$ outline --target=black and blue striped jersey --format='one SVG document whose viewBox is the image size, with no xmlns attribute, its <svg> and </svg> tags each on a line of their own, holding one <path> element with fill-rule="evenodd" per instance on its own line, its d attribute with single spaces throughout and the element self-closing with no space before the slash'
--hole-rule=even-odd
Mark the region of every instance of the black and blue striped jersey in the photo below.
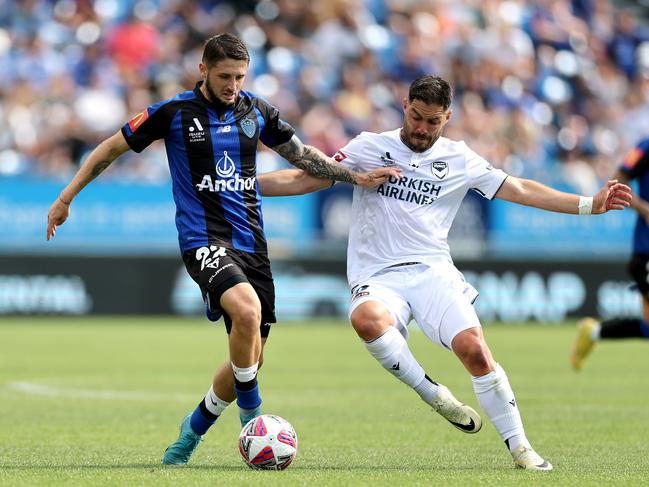
<svg viewBox="0 0 649 487">
<path fill-rule="evenodd" d="M 645 138 L 639 142 L 626 156 L 620 169 L 624 173 L 632 180 L 638 179 L 638 194 L 645 201 L 649 200 L 649 138 Z M 649 226 L 642 216 L 638 216 L 634 232 L 634 248 L 633 252 L 636 254 L 649 254 Z"/>
<path fill-rule="evenodd" d="M 242 91 L 235 106 L 221 111 L 202 95 L 199 82 L 193 90 L 180 93 L 174 97 L 152 105 L 137 115 L 122 127 L 122 133 L 131 149 L 139 153 L 155 140 L 164 139 L 172 181 L 173 195 L 176 206 L 176 224 L 181 252 L 208 245 L 217 245 L 250 253 L 267 253 L 267 244 L 264 236 L 261 197 L 256 176 L 256 164 L 258 141 L 269 147 L 286 142 L 294 135 L 294 129 L 281 119 L 277 109 L 252 93 Z"/>
</svg>

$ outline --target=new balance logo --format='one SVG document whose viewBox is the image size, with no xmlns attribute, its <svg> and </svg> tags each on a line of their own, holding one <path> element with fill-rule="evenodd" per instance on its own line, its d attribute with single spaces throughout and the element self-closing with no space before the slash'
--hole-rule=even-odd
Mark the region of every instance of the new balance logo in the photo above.
<svg viewBox="0 0 649 487">
<path fill-rule="evenodd" d="M 390 368 L 391 370 L 395 370 L 396 371 L 400 370 L 400 362 L 396 362 L 398 363 L 392 365 Z"/>
</svg>

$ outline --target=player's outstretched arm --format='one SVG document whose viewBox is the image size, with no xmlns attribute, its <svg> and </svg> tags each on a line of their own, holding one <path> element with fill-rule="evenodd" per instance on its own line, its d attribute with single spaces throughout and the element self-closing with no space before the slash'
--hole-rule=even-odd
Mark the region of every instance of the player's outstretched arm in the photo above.
<svg viewBox="0 0 649 487">
<path fill-rule="evenodd" d="M 600 214 L 612 210 L 621 210 L 629 206 L 632 199 L 631 187 L 610 179 L 594 197 L 585 197 L 556 190 L 536 181 L 509 176 L 498 191 L 495 197 L 511 202 L 555 212 L 574 214 Z"/>
<path fill-rule="evenodd" d="M 69 216 L 71 202 L 83 188 L 100 174 L 118 157 L 125 152 L 130 149 L 121 131 L 117 133 L 100 143 L 90 154 L 86 160 L 81 166 L 71 181 L 63 190 L 53 203 L 48 212 L 48 217 L 46 235 L 46 239 L 49 240 L 55 235 L 57 226 L 63 224 Z"/>
<path fill-rule="evenodd" d="M 287 196 L 300 195 L 317 191 L 322 189 L 331 187 L 333 183 L 331 180 L 317 178 L 300 169 L 285 169 L 262 174 L 257 179 L 260 187 L 260 191 L 263 196 Z"/>
<path fill-rule="evenodd" d="M 287 142 L 271 148 L 278 153 L 293 165 L 315 177 L 332 181 L 341 181 L 369 188 L 376 187 L 387 181 L 390 176 L 400 178 L 400 172 L 395 168 L 380 168 L 370 172 L 354 172 L 337 163 L 315 147 L 303 144 L 299 138 L 295 135 Z"/>
</svg>

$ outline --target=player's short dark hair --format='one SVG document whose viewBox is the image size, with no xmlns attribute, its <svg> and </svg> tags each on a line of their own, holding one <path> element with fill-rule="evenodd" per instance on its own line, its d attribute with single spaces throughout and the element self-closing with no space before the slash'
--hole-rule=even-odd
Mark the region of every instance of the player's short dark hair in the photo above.
<svg viewBox="0 0 649 487">
<path fill-rule="evenodd" d="M 452 100 L 452 90 L 448 82 L 440 77 L 429 75 L 425 75 L 414 80 L 410 85 L 408 97 L 409 102 L 418 99 L 430 105 L 437 105 L 446 110 L 450 107 Z"/>
<path fill-rule="evenodd" d="M 250 61 L 249 53 L 244 43 L 237 36 L 227 33 L 223 33 L 210 38 L 205 42 L 202 61 L 208 68 L 213 66 L 218 62 L 224 59 L 229 59 Z"/>
</svg>

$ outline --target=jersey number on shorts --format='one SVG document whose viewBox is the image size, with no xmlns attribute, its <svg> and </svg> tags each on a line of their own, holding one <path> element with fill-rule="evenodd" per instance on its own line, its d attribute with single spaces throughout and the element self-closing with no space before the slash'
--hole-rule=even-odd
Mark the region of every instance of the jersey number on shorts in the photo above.
<svg viewBox="0 0 649 487">
<path fill-rule="evenodd" d="M 201 270 L 204 270 L 206 268 L 219 268 L 219 263 L 220 257 L 226 257 L 226 248 L 214 246 L 209 247 L 202 247 L 198 249 L 195 255 L 196 259 L 197 260 L 201 261 Z"/>
</svg>

